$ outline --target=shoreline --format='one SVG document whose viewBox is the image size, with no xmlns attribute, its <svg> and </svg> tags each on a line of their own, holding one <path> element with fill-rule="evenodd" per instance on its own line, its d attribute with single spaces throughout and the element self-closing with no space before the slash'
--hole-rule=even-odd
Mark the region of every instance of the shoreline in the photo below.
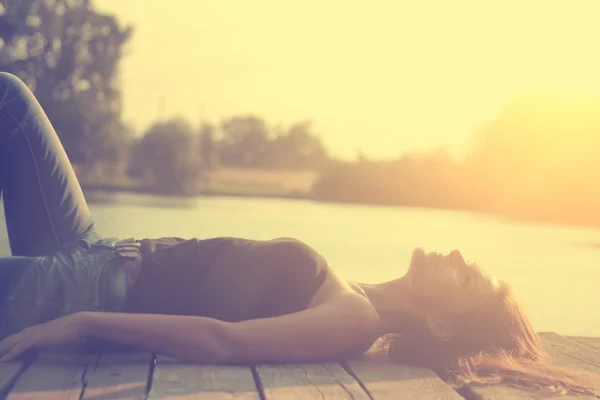
<svg viewBox="0 0 600 400">
<path fill-rule="evenodd" d="M 150 195 L 183 199 L 198 197 L 225 197 L 279 199 L 285 199 L 306 200 L 320 203 L 331 204 L 388 207 L 419 208 L 469 213 L 482 215 L 514 222 L 531 223 L 543 225 L 553 225 L 563 227 L 570 227 L 596 229 L 600 229 L 599 223 L 560 219 L 550 219 L 538 217 L 514 216 L 497 212 L 463 208 L 441 207 L 430 207 L 422 205 L 372 203 L 353 201 L 333 201 L 316 199 L 304 192 L 256 190 L 252 191 L 207 189 L 188 194 L 174 194 L 164 193 L 145 187 L 93 184 L 81 183 L 83 192 L 116 193 L 125 193 L 145 195 Z"/>
<path fill-rule="evenodd" d="M 165 193 L 148 188 L 142 187 L 124 187 L 95 184 L 83 184 L 82 182 L 81 187 L 84 192 L 89 191 L 93 191 L 109 193 L 125 193 L 160 196 L 178 198 L 189 198 L 207 196 L 242 197 L 296 199 L 314 200 L 308 194 L 299 192 L 271 192 L 258 190 L 254 192 L 248 191 L 244 191 L 207 189 L 188 194 L 175 194 Z"/>
</svg>

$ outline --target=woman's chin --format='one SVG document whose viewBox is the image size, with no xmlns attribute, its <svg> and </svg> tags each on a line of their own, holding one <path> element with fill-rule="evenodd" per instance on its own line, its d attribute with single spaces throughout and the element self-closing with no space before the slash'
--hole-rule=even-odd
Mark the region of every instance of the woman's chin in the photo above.
<svg viewBox="0 0 600 400">
<path fill-rule="evenodd" d="M 412 254 L 409 266 L 409 273 L 414 270 L 423 266 L 425 261 L 425 256 L 426 258 L 425 252 L 423 248 L 415 248 L 412 253 Z"/>
</svg>

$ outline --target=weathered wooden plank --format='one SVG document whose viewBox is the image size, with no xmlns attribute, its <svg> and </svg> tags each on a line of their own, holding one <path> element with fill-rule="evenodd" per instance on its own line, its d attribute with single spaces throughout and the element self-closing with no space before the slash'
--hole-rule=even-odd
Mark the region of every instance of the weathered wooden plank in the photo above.
<svg viewBox="0 0 600 400">
<path fill-rule="evenodd" d="M 591 372 L 598 373 L 600 378 L 600 351 L 595 350 L 595 349 L 555 333 L 548 332 L 539 334 L 544 342 L 545 349 L 551 354 L 553 354 L 555 359 L 562 364 L 569 363 L 569 361 L 565 359 L 559 353 L 570 356 L 570 358 L 576 360 L 574 367 L 583 367 Z"/>
<path fill-rule="evenodd" d="M 590 337 L 576 337 L 568 336 L 567 338 L 583 345 L 593 349 L 600 352 L 600 338 Z"/>
<path fill-rule="evenodd" d="M 83 389 L 83 377 L 87 366 L 94 357 L 90 355 L 56 354 L 42 354 L 38 358 L 19 378 L 6 398 L 9 400 L 39 400 L 37 399 L 50 400 L 56 399 L 65 400 L 78 400 Z"/>
<path fill-rule="evenodd" d="M 22 362 L 12 362 L 8 363 L 0 363 L 0 397 L 8 391 L 9 387 L 14 381 L 18 375 L 22 370 L 24 366 Z"/>
<path fill-rule="evenodd" d="M 593 374 L 598 374 L 598 379 L 593 382 L 600 389 L 600 355 L 594 350 L 555 333 L 541 333 L 540 335 L 545 349 L 549 357 L 547 361 L 551 364 L 558 365 L 575 370 L 581 370 L 589 372 Z M 513 388 L 505 385 L 496 385 L 488 387 L 474 386 L 470 387 L 475 393 L 481 396 L 485 399 L 536 399 L 544 397 L 542 393 L 530 390 Z M 566 396 L 561 396 L 560 399 L 597 400 L 598 397 L 591 395 L 581 395 L 571 394 Z"/>
<path fill-rule="evenodd" d="M 484 387 L 480 386 L 472 386 L 471 389 L 478 397 L 477 399 L 492 400 L 522 400 L 554 398 L 557 400 L 598 400 L 598 397 L 591 395 L 579 395 L 575 394 L 565 395 L 557 395 L 545 394 L 530 390 L 521 389 L 504 385 L 493 385 Z M 467 396 L 467 400 L 471 400 Z"/>
<path fill-rule="evenodd" d="M 174 400 L 193 399 L 222 400 L 227 399 L 248 400 L 259 400 L 260 398 L 250 366 L 207 366 L 182 363 L 164 357 L 158 356 L 156 361 L 149 399 L 167 399 Z"/>
<path fill-rule="evenodd" d="M 369 400 L 368 394 L 364 391 L 356 380 L 338 363 L 327 363 L 323 364 L 300 364 L 278 365 L 260 365 L 255 368 L 261 383 L 266 399 L 288 400 L 295 399 L 344 399 Z"/>
<path fill-rule="evenodd" d="M 473 399 L 469 396 L 465 396 L 465 399 L 469 400 L 512 400 L 535 399 L 541 399 L 545 397 L 537 393 L 513 387 L 502 385 L 492 385 L 486 387 L 476 386 L 472 386 L 471 390 L 475 395 Z M 571 399 L 571 397 L 561 396 L 555 400 L 564 400 Z M 576 399 L 579 400 L 589 400 L 586 398 L 582 399 Z"/>
<path fill-rule="evenodd" d="M 97 362 L 93 365 L 89 365 L 86 371 L 85 378 L 86 385 L 82 398 L 90 400 L 95 399 L 109 400 L 114 399 L 125 400 L 132 399 L 142 399 L 145 397 L 148 380 L 154 360 L 154 356 L 149 353 L 106 353 L 101 355 Z"/>
<path fill-rule="evenodd" d="M 348 361 L 348 367 L 367 390 L 375 400 L 410 398 L 415 400 L 422 399 L 463 399 L 460 395 L 443 381 L 431 370 L 400 365 L 392 362 L 385 356 L 373 355 L 366 355 L 359 359 Z"/>
</svg>

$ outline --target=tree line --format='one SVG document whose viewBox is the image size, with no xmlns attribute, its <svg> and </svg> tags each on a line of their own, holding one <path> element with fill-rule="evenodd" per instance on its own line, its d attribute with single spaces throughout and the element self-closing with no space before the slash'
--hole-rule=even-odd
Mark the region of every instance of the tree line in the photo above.
<svg viewBox="0 0 600 400">
<path fill-rule="evenodd" d="M 309 122 L 297 122 L 288 127 L 271 127 L 261 118 L 253 116 L 233 116 L 216 125 L 205 123 L 197 129 L 180 117 L 157 122 L 139 136 L 121 119 L 122 97 L 118 65 L 127 52 L 126 47 L 134 31 L 133 27 L 121 25 L 115 16 L 98 12 L 91 0 L 5 0 L 0 6 L 0 70 L 17 75 L 33 90 L 57 131 L 71 160 L 81 173 L 101 170 L 104 175 L 116 177 L 125 175 L 141 180 L 144 185 L 162 193 L 183 194 L 193 192 L 195 184 L 206 171 L 222 166 L 252 168 L 320 169 L 328 163 L 329 157 L 320 137 L 314 133 Z"/>
<path fill-rule="evenodd" d="M 303 169 L 322 170 L 331 162 L 326 149 L 319 136 L 313 133 L 310 122 L 295 123 L 288 127 L 269 128 L 262 118 L 251 116 L 236 116 L 225 119 L 219 126 L 204 122 L 197 130 L 183 118 L 175 118 L 162 122 L 158 122 L 149 128 L 140 139 L 133 143 L 129 175 L 139 179 L 146 185 L 164 193 L 177 194 L 197 194 L 197 184 L 203 180 L 206 172 L 222 167 L 270 169 Z"/>
<path fill-rule="evenodd" d="M 494 213 L 523 220 L 534 220 L 599 226 L 600 222 L 600 178 L 597 165 L 600 148 L 600 98 L 542 94 L 526 94 L 513 99 L 496 118 L 474 132 L 472 150 L 463 160 L 454 160 L 444 149 L 421 155 L 407 155 L 391 161 L 379 161 L 362 158 L 357 161 L 334 166 L 314 184 L 312 197 L 319 200 L 459 209 Z"/>
<path fill-rule="evenodd" d="M 375 204 L 436 207 L 494 212 L 519 218 L 600 225 L 600 187 L 596 172 L 596 162 L 600 149 L 600 101 L 590 98 L 568 99 L 560 96 L 524 95 L 513 100 L 497 118 L 474 132 L 472 151 L 463 160 L 455 160 L 443 149 L 426 154 L 405 155 L 394 160 L 376 160 L 361 156 L 352 162 L 333 159 L 309 122 L 298 122 L 286 127 L 271 127 L 259 116 L 231 116 L 218 124 L 204 123 L 197 127 L 182 118 L 158 121 L 139 136 L 121 119 L 121 87 L 118 65 L 127 52 L 127 45 L 134 31 L 132 27 L 122 25 L 115 16 L 97 12 L 91 0 L 5 0 L 0 5 L 0 69 L 20 76 L 35 93 L 57 130 L 71 160 L 84 171 L 101 169 L 108 176 L 127 176 L 160 193 L 190 194 L 208 172 L 222 167 L 285 169 L 313 169 L 321 173 L 307 197 L 318 200 Z"/>
</svg>

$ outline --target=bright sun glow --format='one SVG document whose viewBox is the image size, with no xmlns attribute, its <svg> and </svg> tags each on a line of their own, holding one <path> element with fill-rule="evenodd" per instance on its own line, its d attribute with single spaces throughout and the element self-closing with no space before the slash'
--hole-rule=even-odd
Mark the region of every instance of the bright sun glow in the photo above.
<svg viewBox="0 0 600 400">
<path fill-rule="evenodd" d="M 201 118 L 216 122 L 231 115 L 252 113 L 262 117 L 272 124 L 311 119 L 334 154 L 353 158 L 359 148 L 372 157 L 393 157 L 408 151 L 426 151 L 443 145 L 458 153 L 469 147 L 475 126 L 495 116 L 512 99 L 523 92 L 540 91 L 556 95 L 600 95 L 600 59 L 596 51 L 600 30 L 600 2 L 596 1 L 444 1 L 398 1 L 350 2 L 341 0 L 289 2 L 273 0 L 195 2 L 187 0 L 97 0 L 99 8 L 116 12 L 123 21 L 134 23 L 136 30 L 122 73 L 126 104 L 125 117 L 141 130 L 157 118 L 180 114 L 197 123 Z"/>
</svg>

